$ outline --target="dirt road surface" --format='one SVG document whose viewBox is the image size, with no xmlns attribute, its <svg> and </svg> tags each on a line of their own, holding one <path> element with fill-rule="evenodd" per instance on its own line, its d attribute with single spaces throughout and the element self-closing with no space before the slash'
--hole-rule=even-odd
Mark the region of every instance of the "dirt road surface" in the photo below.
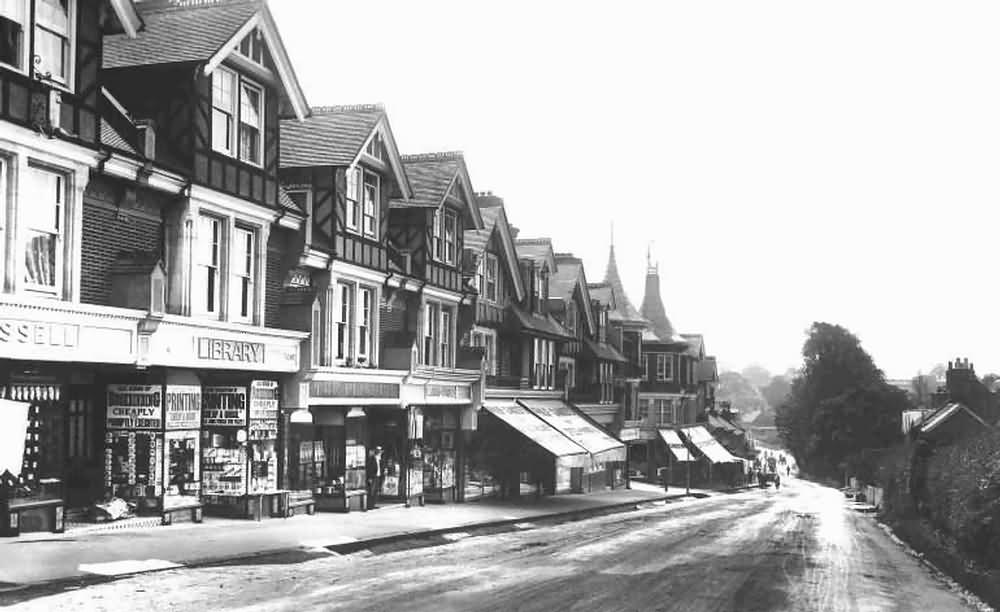
<svg viewBox="0 0 1000 612">
<path fill-rule="evenodd" d="M 643 508 L 636 511 L 556 525 L 522 524 L 517 531 L 490 535 L 462 534 L 339 555 L 323 548 L 239 564 L 169 570 L 37 597 L 14 604 L 14 610 L 231 610 L 235 611 L 366 610 L 559 611 L 563 610 L 708 612 L 717 611 L 940 612 L 970 610 L 959 596 L 880 530 L 871 517 L 849 509 L 840 492 L 793 479 L 779 489 L 758 490 Z"/>
</svg>

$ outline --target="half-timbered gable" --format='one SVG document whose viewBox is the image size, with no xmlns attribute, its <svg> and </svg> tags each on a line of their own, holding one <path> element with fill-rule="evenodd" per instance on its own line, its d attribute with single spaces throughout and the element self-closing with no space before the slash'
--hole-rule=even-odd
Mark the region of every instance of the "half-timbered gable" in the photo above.
<svg viewBox="0 0 1000 612">
<path fill-rule="evenodd" d="M 539 389 L 555 389 L 560 386 L 556 378 L 558 357 L 562 343 L 573 341 L 574 337 L 548 312 L 551 276 L 558 270 L 550 238 L 516 239 L 516 245 L 522 276 L 526 289 L 526 300 L 520 305 L 510 307 L 514 316 L 513 329 L 522 336 L 524 344 L 521 351 L 522 369 L 527 362 L 531 380 L 531 387 Z"/>
<path fill-rule="evenodd" d="M 145 26 L 135 39 L 122 35 L 106 36 L 102 78 L 108 91 L 130 114 L 138 128 L 134 137 L 141 141 L 147 133 L 155 133 L 156 145 L 150 159 L 191 178 L 194 185 L 269 207 L 278 209 L 279 119 L 287 117 L 305 118 L 308 109 L 267 5 L 263 0 L 243 0 L 187 1 L 153 0 L 137 5 Z M 119 129 L 126 142 L 131 135 Z"/>
<path fill-rule="evenodd" d="M 311 289 L 315 294 L 317 312 L 301 323 L 312 329 L 314 367 L 371 366 L 408 365 L 420 322 L 419 304 L 405 291 L 398 291 L 412 275 L 387 247 L 390 200 L 408 201 L 413 194 L 384 109 L 381 105 L 314 107 L 305 121 L 290 120 L 282 122 L 281 167 L 282 189 L 308 219 L 296 245 L 297 268 L 289 273 L 312 278 Z"/>
<path fill-rule="evenodd" d="M 395 200 L 391 203 L 389 237 L 392 248 L 412 260 L 414 275 L 443 290 L 463 293 L 462 268 L 464 230 L 481 228 L 483 224 L 478 207 L 473 204 L 474 194 L 462 154 L 457 152 L 402 156 L 406 172 L 413 188 L 413 197 L 408 200 Z"/>
<path fill-rule="evenodd" d="M 470 346 L 483 348 L 486 372 L 492 381 L 505 380 L 515 387 L 520 386 L 521 376 L 519 366 L 521 342 L 510 331 L 511 307 L 518 305 L 525 299 L 524 285 L 520 273 L 512 231 L 507 219 L 502 199 L 489 193 L 476 195 L 475 200 L 483 223 L 481 228 L 466 230 L 463 234 L 465 269 L 474 273 L 473 285 L 478 292 L 474 325 L 463 342 Z"/>
</svg>

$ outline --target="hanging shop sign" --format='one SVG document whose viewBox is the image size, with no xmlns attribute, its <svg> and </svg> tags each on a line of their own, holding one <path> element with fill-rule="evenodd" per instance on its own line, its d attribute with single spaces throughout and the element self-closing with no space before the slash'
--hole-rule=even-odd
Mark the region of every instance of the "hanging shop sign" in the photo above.
<svg viewBox="0 0 1000 612">
<path fill-rule="evenodd" d="M 249 439 L 268 440 L 277 438 L 279 417 L 279 390 L 277 381 L 256 380 L 251 382 L 251 390 L 249 424 Z"/>
<path fill-rule="evenodd" d="M 246 387 L 215 386 L 202 388 L 202 424 L 206 426 L 247 426 L 247 391 Z"/>
<path fill-rule="evenodd" d="M 202 393 L 200 385 L 167 385 L 165 392 L 165 430 L 188 430 L 199 429 L 201 424 Z"/>
<path fill-rule="evenodd" d="M 108 385 L 107 390 L 107 401 L 106 424 L 108 429 L 117 430 L 161 430 L 163 422 L 162 388 L 158 385 Z"/>
</svg>

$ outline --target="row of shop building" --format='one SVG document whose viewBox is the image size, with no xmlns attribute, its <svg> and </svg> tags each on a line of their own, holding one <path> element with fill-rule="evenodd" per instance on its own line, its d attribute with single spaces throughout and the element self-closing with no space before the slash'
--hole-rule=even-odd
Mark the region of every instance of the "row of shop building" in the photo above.
<svg viewBox="0 0 1000 612">
<path fill-rule="evenodd" d="M 372 447 L 383 448 L 380 495 L 397 503 L 460 502 L 487 495 L 559 494 L 625 486 L 630 475 L 648 475 L 674 459 L 663 432 L 699 422 L 713 405 L 714 363 L 699 336 L 675 336 L 655 314 L 635 312 L 621 286 L 612 249 L 605 281 L 589 284 L 580 259 L 554 250 L 550 239 L 519 237 L 499 196 L 474 190 L 461 153 L 401 154 L 382 106 L 309 107 L 265 1 L 70 0 L 0 5 L 0 18 L 15 32 L 60 31 L 66 52 L 59 63 L 47 58 L 37 36 L 5 40 L 0 107 L 0 405 L 2 445 L 0 531 L 60 530 L 114 497 L 164 521 L 200 520 L 204 513 L 253 518 L 365 508 L 371 474 L 365 462 Z"/>
</svg>

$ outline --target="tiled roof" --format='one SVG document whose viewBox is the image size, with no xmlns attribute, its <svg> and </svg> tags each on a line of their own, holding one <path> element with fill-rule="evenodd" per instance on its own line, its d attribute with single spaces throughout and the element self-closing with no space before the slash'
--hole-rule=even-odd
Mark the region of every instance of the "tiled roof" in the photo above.
<svg viewBox="0 0 1000 612">
<path fill-rule="evenodd" d="M 658 266 L 647 269 L 645 292 L 641 308 L 641 315 L 650 321 L 653 330 L 661 342 L 671 344 L 687 344 L 686 340 L 678 335 L 670 320 L 666 314 L 661 297 Z"/>
<path fill-rule="evenodd" d="M 111 126 L 109 122 L 101 118 L 100 121 L 100 140 L 103 145 L 123 151 L 134 155 L 138 155 L 137 150 L 119 133 Z"/>
<path fill-rule="evenodd" d="M 527 331 L 537 333 L 552 338 L 566 340 L 570 340 L 574 338 L 565 328 L 549 315 L 545 315 L 538 313 L 525 311 L 518 307 L 511 305 L 510 308 L 515 315 L 516 319 L 521 331 Z"/>
<path fill-rule="evenodd" d="M 492 231 L 490 230 L 467 230 L 463 233 L 464 249 L 478 254 L 484 251 L 489 241 Z"/>
<path fill-rule="evenodd" d="M 108 68 L 202 61 L 210 58 L 239 31 L 241 27 L 263 7 L 261 0 L 223 0 L 176 3 L 162 0 L 155 0 L 135 5 L 146 27 L 133 40 L 124 35 L 106 36 L 104 40 L 103 67 Z"/>
<path fill-rule="evenodd" d="M 586 338 L 584 341 L 588 349 L 599 359 L 623 363 L 627 361 L 619 351 L 609 344 L 595 341 Z"/>
<path fill-rule="evenodd" d="M 413 189 L 413 199 L 405 203 L 406 206 L 418 206 L 437 207 L 444 200 L 455 177 L 463 168 L 463 161 L 460 153 L 441 153 L 439 154 L 409 155 L 402 156 L 403 164 Z"/>
<path fill-rule="evenodd" d="M 282 167 L 335 166 L 348 166 L 355 160 L 365 142 L 386 113 L 380 105 L 357 105 L 353 106 L 325 107 L 313 108 L 311 116 L 302 121 L 286 120 L 281 122 L 280 157 Z"/>
<path fill-rule="evenodd" d="M 615 306 L 615 298 L 613 289 L 608 283 L 592 283 L 588 285 L 588 289 L 592 298 L 598 301 L 601 305 L 611 307 Z"/>
<path fill-rule="evenodd" d="M 551 297 L 560 298 L 567 300 L 571 299 L 574 291 L 579 282 L 579 277 L 583 269 L 582 263 L 579 259 L 573 258 L 557 257 L 557 270 L 550 276 L 549 285 L 549 294 Z"/>
<path fill-rule="evenodd" d="M 700 357 L 702 352 L 704 351 L 704 339 L 702 334 L 680 334 L 681 338 L 688 342 L 689 345 L 686 354 L 694 357 Z"/>
<path fill-rule="evenodd" d="M 543 261 L 548 261 L 552 254 L 552 247 L 550 238 L 536 238 L 534 239 L 519 239 L 515 241 L 518 257 L 532 260 L 536 262 Z"/>
</svg>

